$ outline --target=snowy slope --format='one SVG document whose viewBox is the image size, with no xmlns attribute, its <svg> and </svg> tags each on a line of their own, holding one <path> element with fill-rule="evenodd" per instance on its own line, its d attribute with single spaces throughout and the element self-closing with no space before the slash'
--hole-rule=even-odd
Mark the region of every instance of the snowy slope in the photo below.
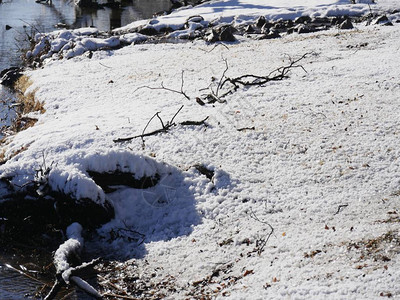
<svg viewBox="0 0 400 300">
<path fill-rule="evenodd" d="M 350 31 L 332 30 L 316 34 L 292 35 L 269 41 L 245 40 L 225 46 L 207 45 L 203 42 L 176 44 L 133 45 L 116 51 L 95 52 L 92 58 L 82 57 L 49 63 L 45 68 L 29 72 L 38 99 L 45 102 L 46 111 L 35 126 L 17 134 L 8 144 L 6 154 L 10 156 L 23 147 L 27 148 L 0 167 L 3 176 L 14 176 L 15 183 L 21 184 L 33 178 L 34 170 L 41 164 L 44 155 L 48 164 L 53 163 L 49 178 L 51 186 L 81 198 L 88 198 L 101 203 L 107 197 L 116 208 L 116 219 L 99 229 L 102 255 L 119 256 L 127 260 L 114 275 L 113 283 L 122 286 L 134 275 L 156 274 L 150 279 L 161 289 L 166 279 L 173 288 L 165 292 L 170 299 L 196 298 L 206 294 L 214 298 L 248 299 L 375 299 L 384 296 L 400 297 L 399 234 L 400 161 L 398 144 L 400 128 L 398 113 L 400 88 L 399 73 L 400 25 L 390 27 L 361 25 Z M 217 84 L 229 63 L 225 76 L 232 77 L 248 74 L 265 75 L 308 53 L 300 63 L 303 68 L 294 68 L 287 79 L 247 88 L 240 88 L 223 102 L 200 106 L 195 99 Z M 162 180 L 157 186 L 145 190 L 122 187 L 117 191 L 106 195 L 88 175 L 87 170 L 113 171 L 122 167 L 140 176 L 161 173 Z M 173 117 L 181 105 L 185 105 L 174 120 L 177 124 L 166 133 L 146 137 L 144 149 L 140 138 L 116 144 L 113 139 L 139 135 L 156 111 L 165 122 Z M 198 163 L 215 172 L 211 180 L 194 168 Z M 177 123 L 202 120 L 208 116 L 207 126 L 184 126 Z M 145 132 L 161 128 L 156 117 Z M 190 100 L 181 94 L 158 88 L 162 86 L 179 91 L 181 87 Z"/>
</svg>

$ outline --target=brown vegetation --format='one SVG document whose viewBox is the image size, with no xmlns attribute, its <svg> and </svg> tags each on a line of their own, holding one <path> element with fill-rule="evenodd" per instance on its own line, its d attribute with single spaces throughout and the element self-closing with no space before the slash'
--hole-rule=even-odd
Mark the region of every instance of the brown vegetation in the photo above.
<svg viewBox="0 0 400 300">
<path fill-rule="evenodd" d="M 25 116 L 26 114 L 37 111 L 41 113 L 45 113 L 44 103 L 36 100 L 35 96 L 36 90 L 28 91 L 28 89 L 32 84 L 28 76 L 22 75 L 16 82 L 14 87 L 18 100 L 17 102 L 18 106 L 17 113 L 17 117 L 14 122 L 12 126 L 12 131 L 18 132 L 26 129 L 33 126 L 37 121 L 37 119 Z"/>
</svg>

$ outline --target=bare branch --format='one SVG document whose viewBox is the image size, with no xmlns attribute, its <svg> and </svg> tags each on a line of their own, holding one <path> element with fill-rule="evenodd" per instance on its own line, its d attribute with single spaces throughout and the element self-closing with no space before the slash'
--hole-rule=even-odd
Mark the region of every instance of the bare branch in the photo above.
<svg viewBox="0 0 400 300">
<path fill-rule="evenodd" d="M 333 215 L 335 215 L 339 214 L 342 209 L 343 208 L 348 207 L 348 204 L 341 204 L 343 205 L 339 205 L 337 210 L 335 214 Z"/>
<path fill-rule="evenodd" d="M 207 125 L 205 122 L 209 117 L 208 115 L 207 117 L 200 121 L 186 121 L 179 123 L 180 125 L 187 126 L 193 125 L 195 126 L 204 125 L 208 126 Z"/>
<path fill-rule="evenodd" d="M 175 118 L 183 108 L 184 106 L 183 104 L 179 109 L 174 115 L 170 121 L 169 123 L 171 127 L 173 123 L 173 121 Z"/>
<path fill-rule="evenodd" d="M 271 231 L 267 234 L 266 238 L 257 240 L 256 245 L 256 249 L 255 249 L 259 255 L 263 252 L 266 245 L 268 241 L 272 235 L 274 231 L 274 228 L 268 222 L 262 221 L 258 218 L 252 209 L 251 210 L 250 217 L 259 222 L 267 225 L 270 227 Z"/>
<path fill-rule="evenodd" d="M 223 78 L 225 78 L 225 75 L 229 68 L 228 62 L 227 59 L 223 58 L 223 60 L 225 63 L 226 67 L 224 71 L 218 84 L 217 89 L 215 94 L 218 98 L 220 88 L 222 88 L 222 87 Z"/>
<path fill-rule="evenodd" d="M 144 137 L 160 134 L 158 133 L 164 133 L 169 131 L 171 127 L 175 126 L 174 120 L 175 118 L 183 108 L 184 106 L 182 105 L 169 121 L 165 124 L 159 115 L 158 111 L 148 122 L 145 128 L 142 133 L 142 134 L 130 137 L 124 138 L 119 138 L 114 140 L 113 139 L 114 143 L 125 142 L 130 141 L 137 138 L 141 138 L 142 140 L 143 146 L 144 144 Z M 145 131 L 152 120 L 152 119 L 157 116 L 161 122 L 162 128 L 158 129 L 148 133 L 145 133 Z M 205 125 L 204 121 L 208 119 L 209 118 L 208 117 L 201 121 L 186 121 L 179 124 L 183 125 Z"/>
<path fill-rule="evenodd" d="M 143 86 L 138 87 L 134 92 L 134 93 L 139 90 L 143 88 L 145 88 L 153 90 L 165 90 L 170 92 L 177 93 L 183 95 L 186 99 L 191 100 L 189 96 L 185 93 L 183 89 L 184 85 L 184 72 L 182 69 L 181 78 L 181 86 L 180 90 L 176 90 L 168 87 L 165 87 L 163 82 L 161 82 L 161 87 L 157 87 Z"/>
<path fill-rule="evenodd" d="M 163 121 L 159 115 L 159 112 L 158 112 L 155 114 L 160 121 L 162 128 L 163 129 L 167 128 L 166 127 L 163 122 Z"/>
<path fill-rule="evenodd" d="M 219 46 L 223 46 L 228 50 L 230 50 L 228 46 L 222 43 L 217 43 L 213 48 L 209 50 L 205 50 L 201 49 L 203 51 L 207 53 L 210 53 L 211 52 Z"/>
<path fill-rule="evenodd" d="M 253 127 L 248 127 L 238 128 L 237 131 L 241 132 L 242 131 L 251 130 L 255 130 L 255 129 L 254 125 Z"/>
<path fill-rule="evenodd" d="M 307 72 L 302 65 L 299 65 L 298 63 L 312 53 L 305 53 L 299 58 L 294 60 L 290 59 L 290 63 L 286 66 L 280 67 L 272 71 L 266 76 L 261 76 L 250 74 L 241 75 L 241 76 L 233 78 L 225 77 L 219 85 L 219 89 L 225 86 L 226 83 L 229 83 L 233 85 L 233 89 L 232 89 L 219 98 L 221 98 L 233 93 L 235 91 L 241 86 L 251 86 L 262 85 L 271 81 L 279 81 L 287 78 L 290 71 L 294 68 L 299 68 L 303 69 L 303 71 Z"/>
</svg>

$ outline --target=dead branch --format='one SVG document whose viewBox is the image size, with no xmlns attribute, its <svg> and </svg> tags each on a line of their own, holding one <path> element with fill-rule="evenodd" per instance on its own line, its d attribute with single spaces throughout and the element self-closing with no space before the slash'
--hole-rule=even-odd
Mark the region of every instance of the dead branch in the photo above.
<svg viewBox="0 0 400 300">
<path fill-rule="evenodd" d="M 186 99 L 191 100 L 189 96 L 185 93 L 183 89 L 184 87 L 184 70 L 182 70 L 181 77 L 181 85 L 180 90 L 177 90 L 167 87 L 164 86 L 163 82 L 161 82 L 161 87 L 157 87 L 143 86 L 137 88 L 134 92 L 134 93 L 140 89 L 147 88 L 147 89 L 156 90 L 165 90 L 170 92 L 177 93 L 183 95 Z"/>
<path fill-rule="evenodd" d="M 133 137 L 119 138 L 112 141 L 115 143 L 117 143 L 130 141 L 137 138 L 141 138 L 142 140 L 142 144 L 144 147 L 144 137 L 156 135 L 160 133 L 164 133 L 169 131 L 171 127 L 175 126 L 176 124 L 174 121 L 175 117 L 177 116 L 184 106 L 182 105 L 179 109 L 170 120 L 165 125 L 164 123 L 160 116 L 159 117 L 160 112 L 158 112 L 149 120 L 144 129 L 142 133 L 143 134 L 132 136 Z M 150 123 L 156 116 L 160 121 L 161 125 L 162 128 L 155 130 L 151 132 L 145 133 L 145 131 Z M 208 115 L 206 118 L 200 121 L 185 121 L 178 124 L 185 126 L 186 125 L 206 125 L 205 121 L 208 119 Z"/>
<path fill-rule="evenodd" d="M 342 209 L 343 208 L 348 207 L 348 204 L 341 204 L 343 205 L 339 205 L 337 210 L 335 214 L 333 215 L 335 215 L 339 214 Z"/>
<path fill-rule="evenodd" d="M 225 69 L 218 84 L 217 88 L 216 93 L 215 93 L 218 98 L 219 90 L 222 88 L 223 84 L 223 78 L 225 78 L 225 75 L 229 68 L 229 67 L 227 59 L 223 58 L 223 60 L 225 63 L 226 68 Z"/>
<path fill-rule="evenodd" d="M 254 125 L 253 127 L 248 127 L 238 128 L 237 131 L 241 132 L 242 131 L 251 130 L 255 130 L 255 129 Z"/>
<path fill-rule="evenodd" d="M 271 81 L 279 81 L 285 79 L 289 77 L 288 75 L 292 69 L 296 68 L 300 68 L 307 72 L 302 65 L 298 64 L 298 63 L 312 53 L 305 53 L 299 58 L 294 60 L 290 58 L 290 63 L 286 66 L 280 67 L 272 71 L 266 76 L 260 76 L 251 74 L 247 74 L 232 78 L 228 77 L 225 77 L 225 74 L 228 69 L 228 65 L 226 61 L 225 62 L 227 67 L 223 75 L 224 79 L 219 83 L 217 91 L 221 89 L 228 83 L 232 84 L 234 88 L 230 90 L 224 94 L 218 97 L 222 98 L 234 92 L 241 86 L 246 87 L 251 86 L 262 85 L 267 83 Z"/>
<path fill-rule="evenodd" d="M 228 50 L 230 50 L 228 46 L 223 43 L 219 43 L 215 44 L 213 48 L 209 50 L 199 49 L 205 52 L 206 53 L 210 53 L 219 46 L 223 46 L 224 47 Z"/>
<path fill-rule="evenodd" d="M 274 228 L 268 222 L 262 221 L 257 217 L 253 210 L 251 210 L 250 217 L 259 222 L 264 224 L 268 225 L 271 230 L 264 239 L 258 239 L 256 242 L 256 248 L 254 249 L 260 256 L 263 251 L 268 241 L 272 235 L 274 231 Z"/>
<path fill-rule="evenodd" d="M 204 122 L 210 117 L 208 115 L 207 117 L 200 121 L 186 121 L 179 123 L 180 125 L 187 126 L 192 126 L 190 125 L 198 126 L 203 125 L 207 126 L 208 125 Z"/>
<path fill-rule="evenodd" d="M 129 141 L 133 139 L 141 137 L 142 141 L 142 142 L 144 146 L 144 137 L 155 135 L 166 132 L 173 126 L 175 126 L 174 120 L 177 115 L 182 109 L 184 106 L 182 105 L 170 120 L 165 125 L 164 123 L 160 116 L 159 117 L 160 112 L 155 113 L 150 119 L 147 123 L 145 127 L 142 132 L 142 134 L 130 137 L 124 138 L 119 138 L 114 140 L 113 139 L 114 143 L 120 142 L 124 142 Z M 145 129 L 146 130 L 148 126 L 155 117 L 156 117 L 160 120 L 161 126 L 163 128 L 152 131 L 148 133 L 145 133 Z"/>
</svg>

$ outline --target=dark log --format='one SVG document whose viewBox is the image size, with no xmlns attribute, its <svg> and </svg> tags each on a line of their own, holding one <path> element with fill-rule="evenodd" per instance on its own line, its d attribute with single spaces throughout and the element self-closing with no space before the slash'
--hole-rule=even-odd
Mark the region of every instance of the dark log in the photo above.
<svg viewBox="0 0 400 300">
<path fill-rule="evenodd" d="M 160 180 L 160 176 L 157 174 L 154 176 L 144 176 L 138 179 L 134 177 L 136 176 L 131 173 L 118 171 L 110 172 L 102 172 L 104 173 L 93 171 L 87 171 L 88 174 L 106 193 L 115 191 L 116 189 L 112 187 L 121 185 L 126 186 L 133 188 L 140 189 L 144 189 L 155 186 Z"/>
</svg>

